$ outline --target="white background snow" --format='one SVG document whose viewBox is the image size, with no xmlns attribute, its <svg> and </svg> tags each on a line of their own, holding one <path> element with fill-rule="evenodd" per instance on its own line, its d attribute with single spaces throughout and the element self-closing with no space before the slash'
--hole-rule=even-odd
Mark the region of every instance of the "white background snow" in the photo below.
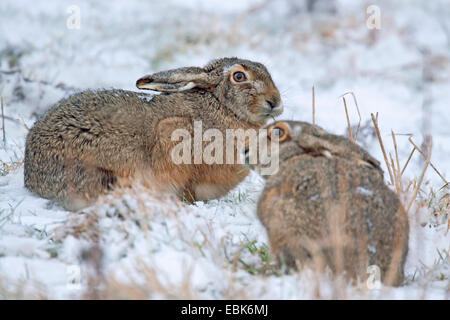
<svg viewBox="0 0 450 320">
<path fill-rule="evenodd" d="M 156 199 L 139 189 L 109 196 L 82 215 L 69 213 L 33 195 L 24 188 L 22 160 L 27 129 L 53 104 L 73 91 L 89 88 L 122 88 L 136 91 L 135 82 L 142 75 L 175 67 L 206 64 L 210 59 L 225 56 L 236 56 L 262 62 L 268 67 L 282 95 L 286 112 L 279 118 L 311 121 L 311 87 L 315 86 L 317 124 L 333 133 L 346 134 L 347 125 L 341 95 L 352 91 L 356 96 L 362 117 L 360 141 L 377 159 L 382 160 L 378 142 L 371 129 L 370 114 L 378 112 L 382 136 L 389 151 L 393 150 L 390 133 L 411 134 L 419 146 L 427 135 L 433 137 L 432 162 L 446 178 L 450 173 L 450 0 L 421 1 L 321 1 L 314 12 L 308 12 L 306 1 L 213 1 L 199 0 L 177 1 L 134 1 L 52 0 L 43 1 L 1 0 L 0 6 L 0 91 L 4 104 L 6 143 L 0 142 L 0 298 L 26 297 L 81 298 L 86 290 L 87 267 L 80 253 L 88 247 L 92 237 L 69 233 L 70 227 L 94 214 L 101 248 L 104 254 L 102 272 L 121 283 L 144 286 L 138 298 L 243 298 L 294 299 L 327 298 L 449 298 L 450 258 L 450 236 L 443 216 L 433 217 L 430 210 L 410 215 L 411 232 L 409 253 L 405 273 L 407 281 L 401 288 L 376 290 L 337 284 L 325 277 L 317 279 L 312 271 L 280 276 L 250 271 L 264 265 L 259 255 L 250 253 L 248 247 L 252 242 L 260 249 L 268 244 L 264 229 L 256 217 L 256 201 L 264 183 L 255 173 L 223 199 L 193 205 L 177 204 L 171 199 Z M 368 30 L 366 8 L 371 4 L 378 5 L 381 15 L 381 30 Z M 430 167 L 421 196 L 426 199 L 430 188 L 437 190 L 445 183 Z M 419 175 L 424 161 L 416 154 L 405 172 L 405 180 Z M 71 4 L 80 7 L 80 29 L 68 29 L 67 24 Z M 68 285 L 69 266 L 81 266 L 81 289 Z M 405 162 L 412 148 L 407 136 L 398 136 L 400 159 Z M 353 99 L 348 98 L 352 124 L 357 124 L 358 118 Z M 149 273 L 158 279 L 149 281 Z"/>
</svg>

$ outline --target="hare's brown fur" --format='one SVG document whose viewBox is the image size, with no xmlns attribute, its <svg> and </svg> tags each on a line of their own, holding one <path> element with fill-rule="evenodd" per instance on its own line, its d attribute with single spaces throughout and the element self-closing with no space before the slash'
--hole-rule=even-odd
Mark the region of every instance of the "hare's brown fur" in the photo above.
<svg viewBox="0 0 450 320">
<path fill-rule="evenodd" d="M 241 164 L 174 164 L 171 160 L 171 149 L 180 141 L 171 141 L 171 134 L 176 129 L 186 129 L 192 134 L 194 120 L 201 120 L 203 129 L 216 128 L 225 134 L 225 129 L 241 129 L 258 128 L 265 124 L 267 118 L 281 113 L 282 107 L 279 93 L 264 65 L 236 58 L 224 58 L 213 61 L 204 68 L 180 68 L 144 77 L 138 80 L 138 88 L 143 82 L 154 90 L 168 93 L 153 95 L 121 90 L 102 90 L 81 92 L 61 101 L 53 107 L 34 125 L 27 137 L 25 155 L 25 185 L 32 191 L 45 198 L 56 200 L 70 210 L 76 210 L 90 204 L 101 194 L 118 185 L 127 185 L 138 178 L 159 190 L 174 192 L 189 201 L 210 199 L 222 196 L 244 179 L 248 172 Z M 228 69 L 244 68 L 249 80 L 243 83 L 232 83 Z M 267 107 L 268 101 L 277 107 L 272 110 Z M 176 89 L 189 84 L 189 90 Z"/>
<path fill-rule="evenodd" d="M 364 281 L 368 276 L 367 269 L 368 265 L 376 265 L 380 268 L 382 281 L 389 285 L 399 285 L 403 280 L 403 270 L 408 248 L 409 226 L 407 216 L 396 194 L 385 185 L 379 163 L 364 150 L 346 138 L 327 133 L 318 127 L 303 122 L 285 121 L 270 125 L 269 130 L 282 123 L 290 135 L 287 139 L 280 138 L 280 169 L 272 176 L 267 176 L 266 184 L 258 203 L 258 216 L 267 230 L 272 251 L 284 263 L 294 266 L 315 262 L 322 266 L 328 266 L 336 273 L 344 273 L 351 278 L 358 278 Z"/>
</svg>

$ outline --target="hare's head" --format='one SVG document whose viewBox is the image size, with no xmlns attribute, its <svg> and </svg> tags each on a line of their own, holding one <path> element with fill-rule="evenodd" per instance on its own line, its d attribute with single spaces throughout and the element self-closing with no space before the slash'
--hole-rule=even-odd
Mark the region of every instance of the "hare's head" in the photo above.
<svg viewBox="0 0 450 320">
<path fill-rule="evenodd" d="M 262 177 L 267 178 L 271 175 L 276 173 L 278 169 L 278 164 L 294 156 L 304 153 L 303 149 L 301 147 L 297 142 L 299 136 L 302 129 L 301 122 L 287 121 L 279 121 L 268 125 L 259 131 L 258 139 L 253 142 L 248 143 L 245 152 L 245 163 L 253 170 L 255 170 L 260 173 Z M 273 163 L 276 163 L 276 168 L 273 168 Z M 273 169 L 268 171 L 269 167 Z"/>
<path fill-rule="evenodd" d="M 265 66 L 260 63 L 236 58 L 220 58 L 212 61 L 202 68 L 198 67 L 187 67 L 164 71 L 145 76 L 137 80 L 136 86 L 141 89 L 146 89 L 168 93 L 173 92 L 180 92 L 190 90 L 207 91 L 213 94 L 220 103 L 230 109 L 240 119 L 258 123 L 277 116 L 281 114 L 283 110 L 280 94 Z"/>
<path fill-rule="evenodd" d="M 260 131 L 258 138 L 258 146 L 249 144 L 245 152 L 245 162 L 253 169 L 259 172 L 264 177 L 277 172 L 265 170 L 270 174 L 262 174 L 263 170 L 274 163 L 281 163 L 291 158 L 298 156 L 307 155 L 315 157 L 327 157 L 325 158 L 337 157 L 357 160 L 360 164 L 381 170 L 378 161 L 370 156 L 366 151 L 348 139 L 343 137 L 331 134 L 317 126 L 305 122 L 295 121 L 278 121 L 268 125 Z M 252 147 L 255 151 L 251 151 Z"/>
</svg>

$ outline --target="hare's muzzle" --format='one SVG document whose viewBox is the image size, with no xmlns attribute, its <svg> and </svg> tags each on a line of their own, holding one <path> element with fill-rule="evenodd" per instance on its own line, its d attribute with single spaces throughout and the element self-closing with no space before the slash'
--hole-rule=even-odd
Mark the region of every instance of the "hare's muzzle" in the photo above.
<svg viewBox="0 0 450 320">
<path fill-rule="evenodd" d="M 283 105 L 281 101 L 282 100 L 277 101 L 271 100 L 266 100 L 265 103 L 266 116 L 271 117 L 275 117 L 280 115 L 283 111 Z"/>
</svg>

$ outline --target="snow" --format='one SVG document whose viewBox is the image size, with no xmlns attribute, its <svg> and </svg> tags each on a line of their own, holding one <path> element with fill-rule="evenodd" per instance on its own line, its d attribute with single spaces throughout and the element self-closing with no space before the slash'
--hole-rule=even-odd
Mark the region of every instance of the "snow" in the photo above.
<svg viewBox="0 0 450 320">
<path fill-rule="evenodd" d="M 355 192 L 360 194 L 369 196 L 373 194 L 374 193 L 370 190 L 366 188 L 359 186 L 355 188 Z"/>
<path fill-rule="evenodd" d="M 360 142 L 377 160 L 384 160 L 377 140 L 371 129 L 370 114 L 378 112 L 380 128 L 386 149 L 392 152 L 391 129 L 400 134 L 412 134 L 416 144 L 421 145 L 425 134 L 433 136 L 432 162 L 447 179 L 450 172 L 449 154 L 450 48 L 449 24 L 450 8 L 447 1 L 374 1 L 380 7 L 382 18 L 381 30 L 366 29 L 365 1 L 336 1 L 337 14 L 318 12 L 311 14 L 305 12 L 304 1 L 212 1 L 200 0 L 178 1 L 117 1 L 99 2 L 91 0 L 30 2 L 26 0 L 0 1 L 0 71 L 21 70 L 13 73 L 0 72 L 0 93 L 3 99 L 5 115 L 16 120 L 5 119 L 6 144 L 0 148 L 0 298 L 10 298 L 20 294 L 28 297 L 79 298 L 89 289 L 87 276 L 92 268 L 82 255 L 97 241 L 103 252 L 102 274 L 124 286 L 145 287 L 134 298 L 229 298 L 304 299 L 322 298 L 415 299 L 449 299 L 450 237 L 445 214 L 436 219 L 427 207 L 409 211 L 410 231 L 409 252 L 405 269 L 406 283 L 398 288 L 367 289 L 364 285 L 352 286 L 308 269 L 298 273 L 281 275 L 260 271 L 268 266 L 258 252 L 269 244 L 266 233 L 256 214 L 256 204 L 264 183 L 256 173 L 252 173 L 244 182 L 222 199 L 188 205 L 168 198 L 152 194 L 138 186 L 124 194 L 118 192 L 103 198 L 90 209 L 74 214 L 33 195 L 23 187 L 23 158 L 25 138 L 28 130 L 43 112 L 63 97 L 82 89 L 115 88 L 137 91 L 134 81 L 146 74 L 176 67 L 205 64 L 211 59 L 224 56 L 236 56 L 265 63 L 282 94 L 285 113 L 278 118 L 311 121 L 311 87 L 315 87 L 316 123 L 332 133 L 346 134 L 347 125 L 341 96 L 349 91 L 355 93 L 362 118 Z M 430 187 L 436 192 L 444 183 L 430 167 L 419 196 L 426 200 Z M 80 29 L 67 29 L 66 24 L 69 5 L 79 5 L 81 17 Z M 420 174 L 424 162 L 416 152 L 405 173 L 405 181 Z M 404 164 L 412 148 L 407 136 L 397 136 L 400 160 Z M 81 267 L 81 288 L 68 286 L 70 265 Z M 352 124 L 357 125 L 358 117 L 352 96 L 346 95 Z M 257 250 L 252 254 L 248 248 L 253 245 Z M 365 195 L 372 190 L 358 190 Z"/>
</svg>

